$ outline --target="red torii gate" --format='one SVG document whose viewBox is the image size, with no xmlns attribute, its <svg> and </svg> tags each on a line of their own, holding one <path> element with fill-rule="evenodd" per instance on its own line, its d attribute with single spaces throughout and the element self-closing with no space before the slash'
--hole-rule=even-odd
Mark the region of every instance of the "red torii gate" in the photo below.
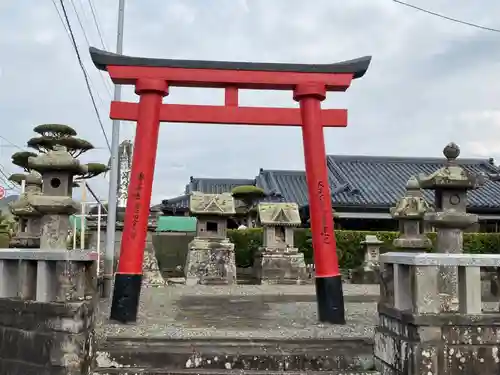
<svg viewBox="0 0 500 375">
<path fill-rule="evenodd" d="M 114 84 L 135 85 L 135 92 L 140 98 L 139 103 L 111 102 L 110 118 L 137 122 L 132 165 L 119 262 L 116 274 L 110 319 L 125 323 L 136 320 L 142 279 L 142 265 L 157 149 L 160 122 L 207 123 L 250 125 L 289 126 L 301 126 L 302 130 L 309 199 L 311 228 L 316 276 L 316 290 L 319 320 L 335 324 L 345 324 L 342 284 L 338 263 L 334 230 L 330 188 L 328 182 L 323 127 L 347 127 L 347 109 L 321 109 L 321 101 L 325 99 L 327 91 L 346 91 L 353 79 L 363 77 L 370 63 L 371 56 L 332 64 L 291 64 L 179 60 L 130 57 L 90 48 L 90 53 L 95 66 L 100 70 L 107 70 Z M 168 95 L 168 89 L 175 86 L 185 87 L 225 88 L 225 106 L 162 104 L 162 98 Z M 238 105 L 238 89 L 293 90 L 293 100 L 300 102 L 300 109 L 286 108 L 242 107 Z"/>
</svg>

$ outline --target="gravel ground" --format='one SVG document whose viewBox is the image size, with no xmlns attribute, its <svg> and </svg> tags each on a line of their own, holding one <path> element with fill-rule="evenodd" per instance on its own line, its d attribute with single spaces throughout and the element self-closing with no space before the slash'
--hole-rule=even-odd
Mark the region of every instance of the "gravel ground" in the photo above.
<svg viewBox="0 0 500 375">
<path fill-rule="evenodd" d="M 346 302 L 347 324 L 342 326 L 326 325 L 317 323 L 317 308 L 314 299 L 315 291 L 312 285 L 297 286 L 293 285 L 265 286 L 246 285 L 234 286 L 198 286 L 192 287 L 177 285 L 157 288 L 144 288 L 141 296 L 140 311 L 137 323 L 128 325 L 111 324 L 106 321 L 109 311 L 109 303 L 102 301 L 98 323 L 98 334 L 107 337 L 134 338 L 201 338 L 206 337 L 221 338 L 299 339 L 349 337 L 353 338 L 372 337 L 374 324 L 376 324 L 376 304 L 372 302 Z M 359 295 L 376 299 L 378 295 L 378 285 L 360 285 L 344 284 L 344 293 L 347 301 Z"/>
</svg>

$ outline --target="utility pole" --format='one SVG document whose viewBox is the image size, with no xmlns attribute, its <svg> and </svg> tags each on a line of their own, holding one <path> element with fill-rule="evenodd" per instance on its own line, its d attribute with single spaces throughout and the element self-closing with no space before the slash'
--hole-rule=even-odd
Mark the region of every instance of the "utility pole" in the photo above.
<svg viewBox="0 0 500 375">
<path fill-rule="evenodd" d="M 120 120 L 113 120 L 112 125 L 111 155 L 110 176 L 108 199 L 107 220 L 106 243 L 104 260 L 103 279 L 102 297 L 111 298 L 112 283 L 114 272 L 114 262 L 116 222 L 117 200 L 117 195 L 119 160 L 120 124 Z M 119 0 L 118 18 L 117 39 L 116 54 L 122 54 L 123 48 L 124 15 L 125 11 L 125 0 Z M 121 101 L 121 85 L 115 85 L 114 90 L 114 101 Z"/>
</svg>

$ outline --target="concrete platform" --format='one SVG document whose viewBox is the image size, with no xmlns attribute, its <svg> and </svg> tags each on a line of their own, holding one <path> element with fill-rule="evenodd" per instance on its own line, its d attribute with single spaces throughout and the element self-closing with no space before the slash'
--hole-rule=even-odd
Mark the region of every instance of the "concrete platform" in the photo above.
<svg viewBox="0 0 500 375">
<path fill-rule="evenodd" d="M 102 302 L 97 332 L 100 339 L 98 350 L 99 374 L 139 374 L 143 375 L 176 374 L 279 374 L 284 373 L 373 374 L 372 341 L 374 325 L 376 321 L 376 302 L 378 298 L 378 287 L 371 285 L 346 285 L 344 293 L 346 302 L 347 325 L 337 326 L 317 323 L 315 290 L 313 285 L 261 286 L 175 286 L 143 289 L 138 323 L 123 325 L 106 322 L 110 305 Z"/>
<path fill-rule="evenodd" d="M 378 285 L 352 285 L 346 284 L 344 288 L 346 306 L 347 324 L 342 326 L 326 325 L 318 323 L 317 318 L 315 293 L 313 285 L 261 286 L 172 286 L 144 289 L 141 296 L 140 310 L 137 323 L 128 325 L 113 324 L 106 321 L 109 314 L 109 304 L 103 302 L 100 309 L 101 313 L 98 323 L 98 332 L 101 336 L 109 338 L 136 338 L 141 337 L 170 339 L 179 338 L 238 338 L 313 339 L 339 337 L 372 337 L 374 325 L 376 321 L 376 302 L 378 298 Z"/>
</svg>

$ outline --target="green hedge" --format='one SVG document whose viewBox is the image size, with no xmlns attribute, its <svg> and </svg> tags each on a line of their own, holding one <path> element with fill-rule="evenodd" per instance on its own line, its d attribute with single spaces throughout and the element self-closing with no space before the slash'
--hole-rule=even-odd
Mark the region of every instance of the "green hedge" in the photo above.
<svg viewBox="0 0 500 375">
<path fill-rule="evenodd" d="M 376 235 L 378 239 L 384 242 L 383 249 L 387 251 L 393 250 L 392 241 L 399 236 L 399 232 L 389 232 L 349 231 L 335 230 L 340 267 L 344 269 L 352 269 L 362 264 L 364 256 L 362 243 L 367 235 Z M 253 265 L 253 254 L 262 244 L 262 228 L 255 228 L 244 230 L 230 230 L 228 235 L 231 241 L 235 244 L 236 262 L 239 267 L 248 267 Z M 464 252 L 469 253 L 489 253 L 493 254 L 500 253 L 500 234 L 494 233 L 464 233 Z M 306 263 L 313 263 L 311 233 L 309 229 L 297 229 L 295 232 L 295 246 L 304 253 Z M 429 238 L 435 243 L 436 233 L 428 233 Z"/>
</svg>

